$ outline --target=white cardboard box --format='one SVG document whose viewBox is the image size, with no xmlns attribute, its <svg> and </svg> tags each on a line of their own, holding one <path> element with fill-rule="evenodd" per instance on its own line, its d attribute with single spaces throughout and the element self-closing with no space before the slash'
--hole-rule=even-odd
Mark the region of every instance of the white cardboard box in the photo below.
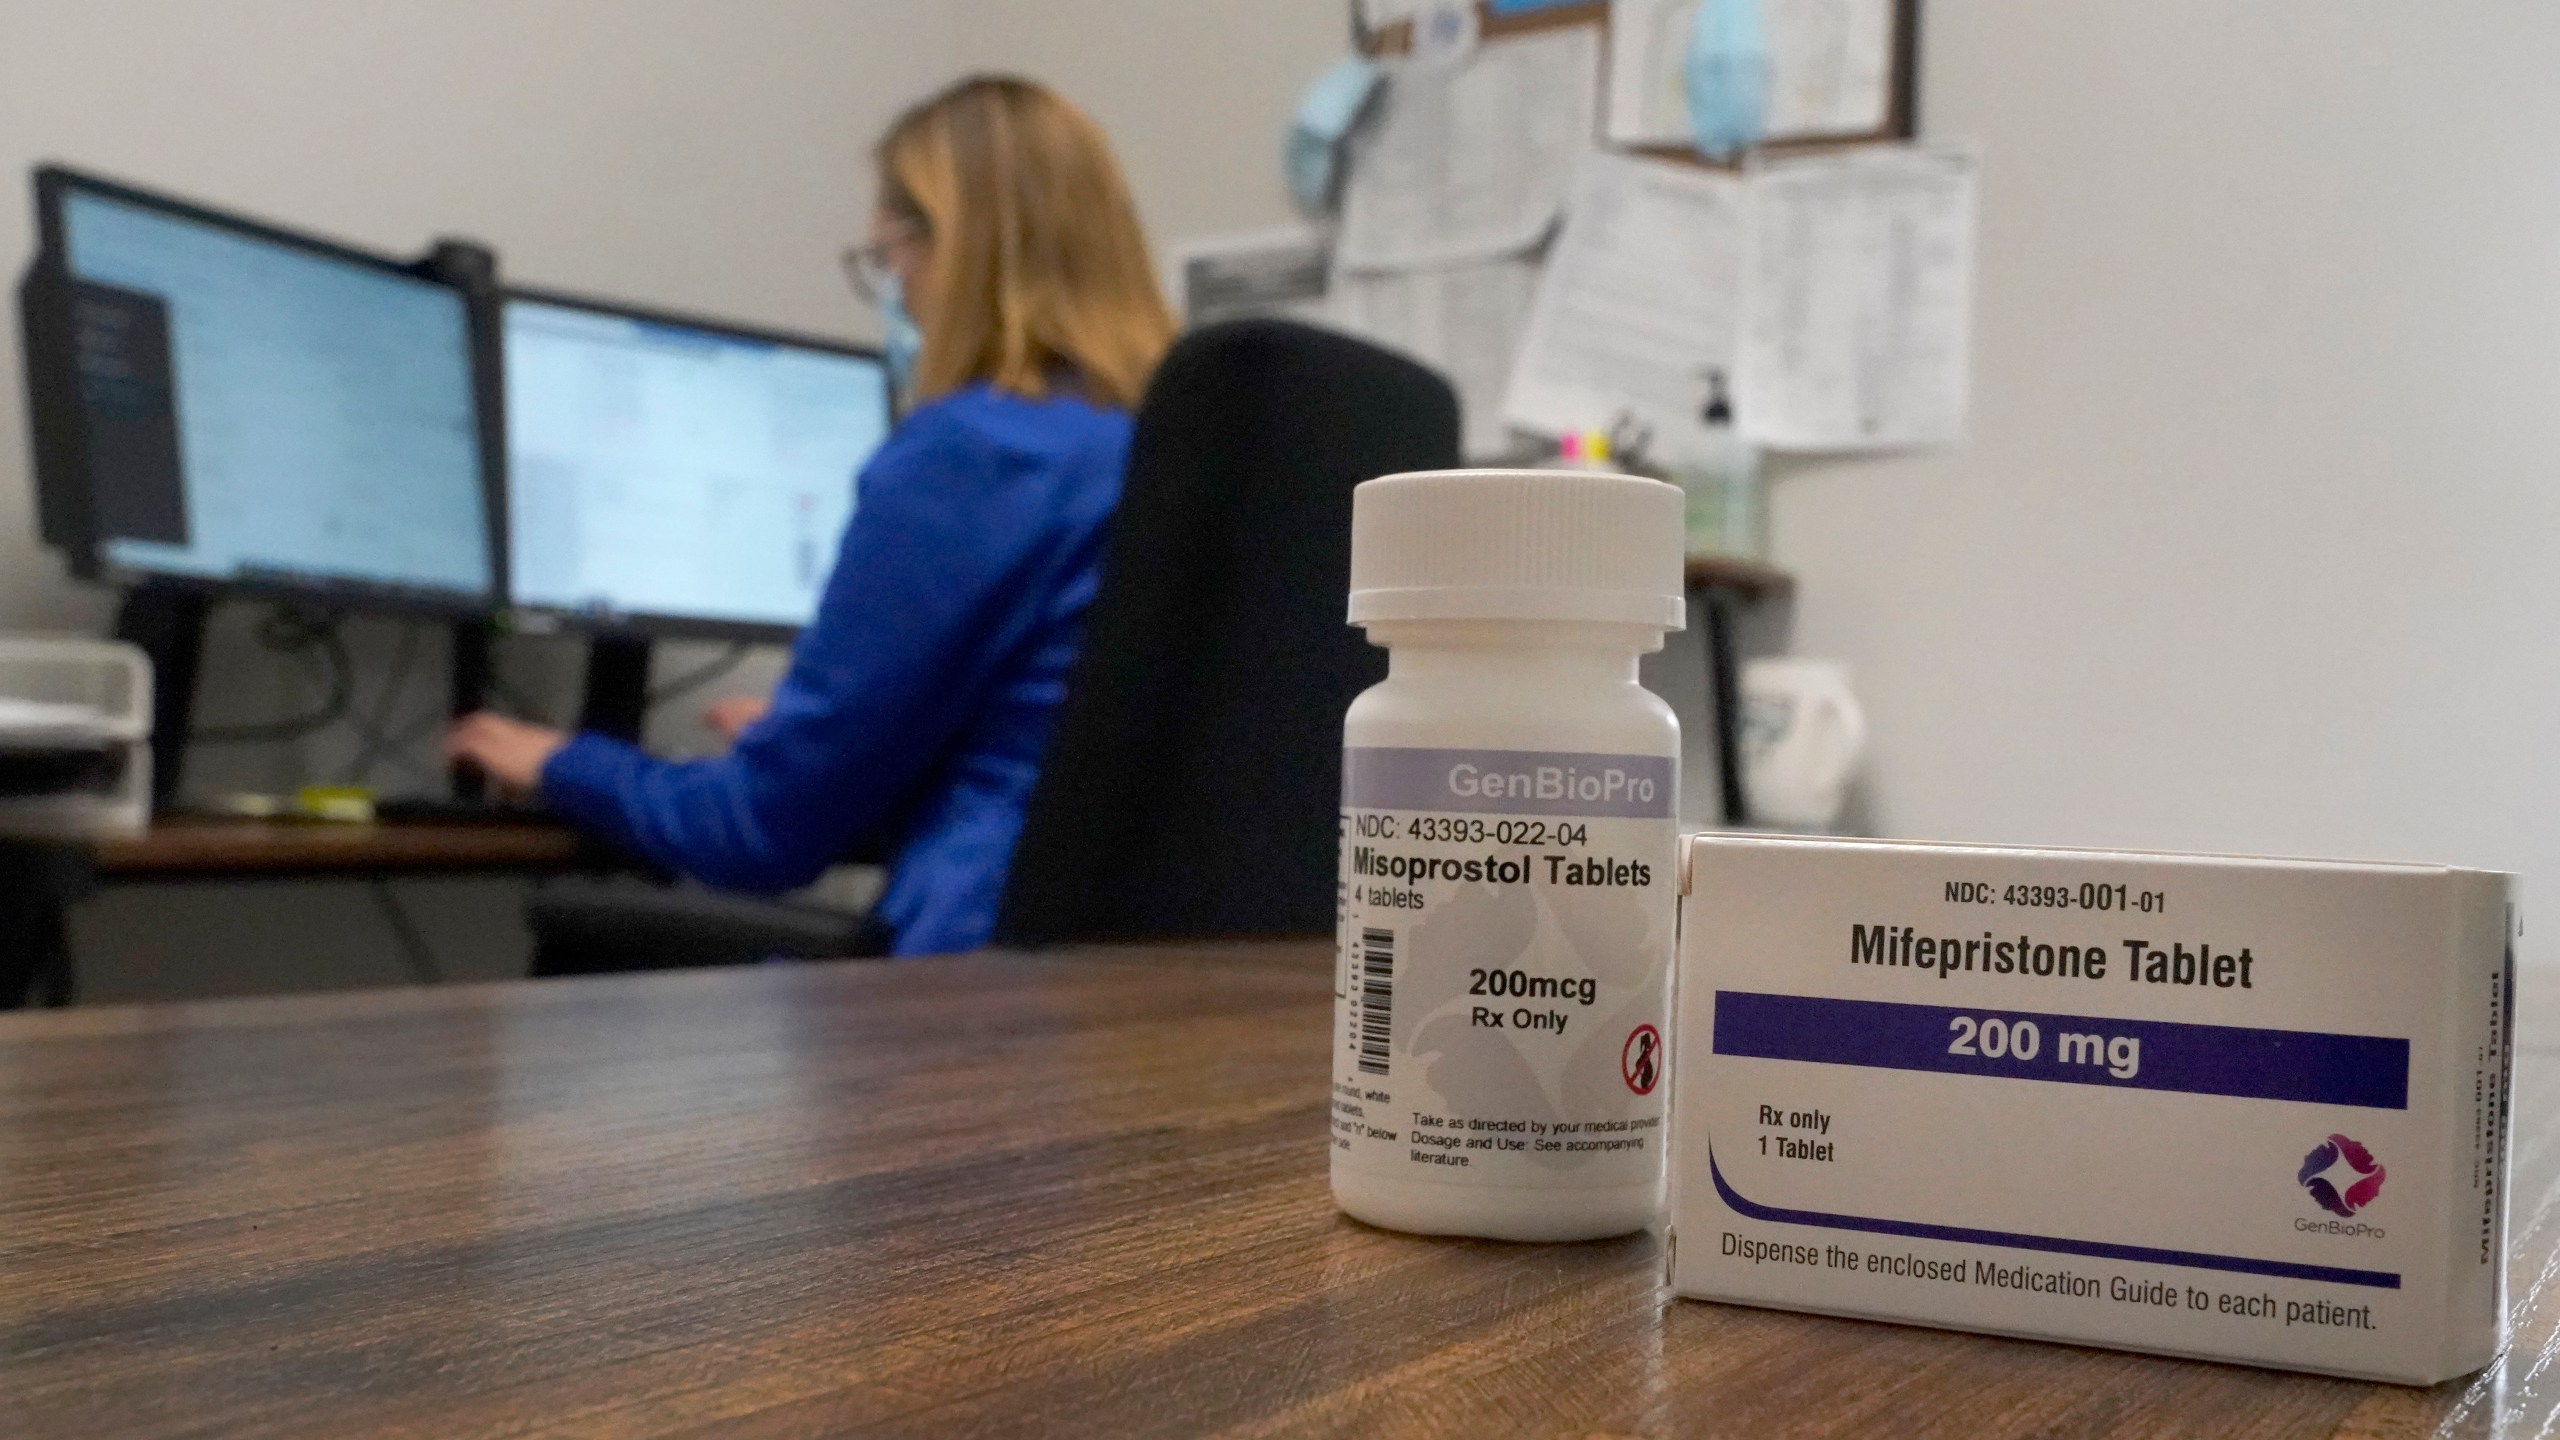
<svg viewBox="0 0 2560 1440">
<path fill-rule="evenodd" d="M 2507 1097 L 2513 997 L 2513 877 L 2446 867 L 1702 835 L 1686 845 L 1671 1117 L 1672 1287 L 1686 1296 L 2426 1384 L 2481 1367 L 2502 1343 Z"/>
</svg>

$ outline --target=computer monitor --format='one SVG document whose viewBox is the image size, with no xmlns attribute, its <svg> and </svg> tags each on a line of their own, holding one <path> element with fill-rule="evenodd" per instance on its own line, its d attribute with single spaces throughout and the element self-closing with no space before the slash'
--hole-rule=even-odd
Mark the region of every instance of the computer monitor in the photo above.
<svg viewBox="0 0 2560 1440">
<path fill-rule="evenodd" d="M 892 392 L 884 364 L 873 350 L 540 292 L 512 291 L 503 307 L 510 600 L 521 627 L 561 624 L 627 633 L 772 638 L 788 635 L 810 620 L 855 504 L 854 473 L 884 439 L 892 422 Z"/>
<path fill-rule="evenodd" d="M 322 592 L 335 598 L 466 611 L 494 609 L 499 590 L 466 296 L 381 256 L 53 166 L 35 175 L 41 250 L 22 293 L 46 535 L 86 573 L 112 581 Z"/>
</svg>

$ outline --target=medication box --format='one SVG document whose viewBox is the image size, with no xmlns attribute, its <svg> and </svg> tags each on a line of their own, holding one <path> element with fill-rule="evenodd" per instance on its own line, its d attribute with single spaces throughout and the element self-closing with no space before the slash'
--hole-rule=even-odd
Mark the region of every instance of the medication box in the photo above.
<svg viewBox="0 0 2560 1440">
<path fill-rule="evenodd" d="M 2502 1343 L 2505 1170 L 2515 924 L 2511 876 L 2444 867 L 1702 835 L 1685 845 L 1672 1108 L 1672 1287 L 1686 1296 L 2424 1384 L 2483 1366 Z"/>
</svg>

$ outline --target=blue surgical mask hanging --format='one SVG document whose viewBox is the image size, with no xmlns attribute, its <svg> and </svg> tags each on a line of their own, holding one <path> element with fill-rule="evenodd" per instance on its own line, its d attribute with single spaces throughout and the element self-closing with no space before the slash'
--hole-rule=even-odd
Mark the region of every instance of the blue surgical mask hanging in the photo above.
<svg viewBox="0 0 2560 1440">
<path fill-rule="evenodd" d="M 876 304 L 884 325 L 883 346 L 884 358 L 893 387 L 902 400 L 911 393 L 912 380 L 924 343 L 922 333 L 904 303 L 902 282 L 894 271 L 881 276 Z"/>
<path fill-rule="evenodd" d="M 1688 114 L 1697 150 L 1710 158 L 1724 159 L 1764 138 L 1772 69 L 1759 0 L 1702 0 L 1696 12 L 1685 61 L 1685 86 Z"/>
<path fill-rule="evenodd" d="M 1377 87 L 1381 73 L 1374 63 L 1357 55 L 1344 58 L 1317 77 L 1302 94 L 1291 121 L 1284 148 L 1285 178 L 1294 202 L 1311 218 L 1331 213 L 1339 194 L 1343 145 Z"/>
</svg>

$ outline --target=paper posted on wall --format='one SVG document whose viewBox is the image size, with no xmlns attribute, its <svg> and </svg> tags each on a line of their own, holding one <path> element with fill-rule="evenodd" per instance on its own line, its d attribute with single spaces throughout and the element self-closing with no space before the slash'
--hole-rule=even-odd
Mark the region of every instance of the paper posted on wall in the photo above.
<svg viewBox="0 0 2560 1440">
<path fill-rule="evenodd" d="M 1960 441 L 1968 404 L 1973 262 L 1978 164 L 1970 150 L 1893 146 L 1767 161 L 1751 171 L 1752 205 L 1736 372 L 1736 408 L 1745 437 L 1772 447 L 1817 450 L 1887 449 Z"/>
<path fill-rule="evenodd" d="M 1575 160 L 1592 146 L 1597 95 L 1598 29 L 1574 26 L 1484 43 L 1464 65 L 1445 71 L 1402 65 L 1392 73 L 1375 119 L 1354 145 L 1338 244 L 1338 263 L 1351 270 L 1392 269 L 1516 254 L 1540 243 L 1560 212 Z"/>
<path fill-rule="evenodd" d="M 1567 221 L 1556 242 L 1510 373 L 1505 412 L 1512 423 L 1543 434 L 1610 426 L 1625 415 L 1649 430 L 1652 453 L 1674 462 L 1697 458 L 1714 446 L 1733 370 L 1749 196 L 1741 177 L 1687 166 L 1595 152 L 1578 166 Z"/>
<path fill-rule="evenodd" d="M 1890 107 L 1894 13 L 1893 0 L 1764 0 L 1766 36 L 1771 57 L 1768 134 L 1776 138 L 1876 134 L 1888 122 Z"/>
<path fill-rule="evenodd" d="M 1889 119 L 1894 17 L 1893 0 L 1762 0 L 1762 29 L 1769 53 L 1770 88 L 1764 133 L 1771 139 L 1876 134 Z M 1691 138 L 1684 84 L 1689 42 L 1700 0 L 1610 0 L 1606 137 L 1613 143 L 1633 145 L 1688 144 Z"/>
<path fill-rule="evenodd" d="M 1503 403 L 1512 363 L 1538 282 L 1536 262 L 1526 258 L 1507 257 L 1430 268 L 1336 275 L 1332 317 L 1346 330 L 1407 354 L 1439 370 L 1458 392 L 1462 418 L 1462 454 L 1473 460 L 1501 456 L 1509 443 Z"/>
<path fill-rule="evenodd" d="M 1684 89 L 1685 61 L 1699 0 L 1611 0 L 1608 25 L 1606 140 L 1623 145 L 1687 144 L 1691 137 Z"/>
<path fill-rule="evenodd" d="M 1312 322 L 1325 320 L 1331 281 L 1332 243 L 1326 234 L 1315 230 L 1281 229 L 1195 240 L 1174 246 L 1168 288 L 1185 323 L 1194 326 L 1253 316 L 1273 316 Z"/>
</svg>

